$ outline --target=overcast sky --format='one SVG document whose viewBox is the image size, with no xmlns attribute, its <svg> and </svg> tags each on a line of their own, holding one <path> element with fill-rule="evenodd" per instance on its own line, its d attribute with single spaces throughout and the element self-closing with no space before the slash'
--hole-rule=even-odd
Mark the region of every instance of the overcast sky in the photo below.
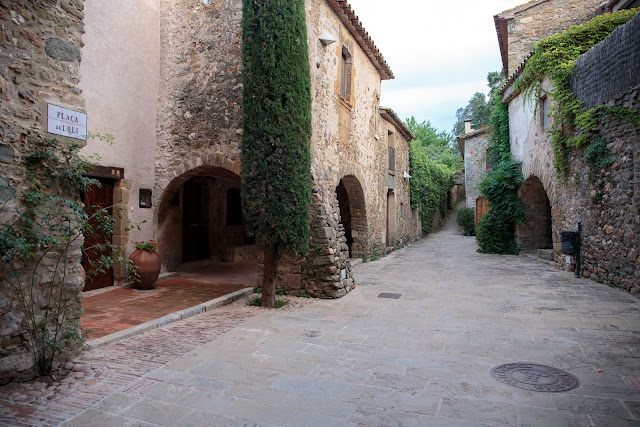
<svg viewBox="0 0 640 427">
<path fill-rule="evenodd" d="M 486 78 L 488 72 L 501 70 L 502 66 L 493 15 L 527 2 L 527 0 L 459 0 L 455 2 L 434 0 L 348 0 L 352 7 L 394 73 L 395 80 L 383 81 L 382 88 L 381 105 L 392 108 L 403 120 L 412 115 L 420 121 L 428 120 L 437 128 L 451 133 L 455 120 L 456 108 L 464 107 L 475 92 L 488 93 Z"/>
</svg>

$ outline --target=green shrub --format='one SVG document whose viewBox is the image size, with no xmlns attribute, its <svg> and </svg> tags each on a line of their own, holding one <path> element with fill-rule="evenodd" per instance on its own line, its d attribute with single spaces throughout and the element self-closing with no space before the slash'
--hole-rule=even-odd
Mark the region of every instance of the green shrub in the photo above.
<svg viewBox="0 0 640 427">
<path fill-rule="evenodd" d="M 465 236 L 475 236 L 475 214 L 473 208 L 462 208 L 458 210 L 456 220 L 457 224 L 461 227 L 463 231 Z"/>
<path fill-rule="evenodd" d="M 503 216 L 493 210 L 491 210 L 484 215 L 478 223 L 476 231 L 476 238 L 480 247 L 477 252 L 485 253 L 506 254 L 518 254 L 519 252 L 515 239 L 514 224 L 512 221 L 505 221 Z"/>
<path fill-rule="evenodd" d="M 285 287 L 280 287 L 276 289 L 276 295 L 283 296 L 289 295 L 289 292 L 287 288 Z"/>
</svg>

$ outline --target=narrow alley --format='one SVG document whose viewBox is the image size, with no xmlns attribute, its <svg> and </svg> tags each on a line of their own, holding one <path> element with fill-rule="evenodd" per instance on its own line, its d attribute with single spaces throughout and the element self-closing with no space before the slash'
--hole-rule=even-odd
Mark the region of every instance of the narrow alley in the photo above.
<svg viewBox="0 0 640 427">
<path fill-rule="evenodd" d="M 287 307 L 277 311 L 247 306 L 247 299 L 82 355 L 73 366 L 73 372 L 51 393 L 41 384 L 19 392 L 32 397 L 27 405 L 13 402 L 6 386 L 0 400 L 0 424 L 118 425 L 293 425 L 386 425 L 576 425 L 611 426 L 637 425 L 640 421 L 640 301 L 624 292 L 557 270 L 541 261 L 524 256 L 503 256 L 478 254 L 474 237 L 464 237 L 456 227 L 453 213 L 444 229 L 377 261 L 361 264 L 355 268 L 356 290 L 339 300 L 312 300 L 292 297 Z M 491 370 L 498 365 L 516 362 L 539 364 L 566 371 L 578 380 L 564 392 L 537 392 L 510 386 L 492 377 Z M 533 370 L 535 378 L 550 378 L 554 375 Z"/>
</svg>

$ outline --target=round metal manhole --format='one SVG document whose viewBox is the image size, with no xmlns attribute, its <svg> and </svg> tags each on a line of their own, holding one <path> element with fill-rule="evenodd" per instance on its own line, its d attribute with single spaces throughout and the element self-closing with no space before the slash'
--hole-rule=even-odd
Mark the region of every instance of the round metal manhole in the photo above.
<svg viewBox="0 0 640 427">
<path fill-rule="evenodd" d="M 579 380 L 569 373 L 556 368 L 538 364 L 516 362 L 497 366 L 491 369 L 491 375 L 500 382 L 525 390 L 541 392 L 562 392 L 571 390 L 579 386 Z"/>
</svg>

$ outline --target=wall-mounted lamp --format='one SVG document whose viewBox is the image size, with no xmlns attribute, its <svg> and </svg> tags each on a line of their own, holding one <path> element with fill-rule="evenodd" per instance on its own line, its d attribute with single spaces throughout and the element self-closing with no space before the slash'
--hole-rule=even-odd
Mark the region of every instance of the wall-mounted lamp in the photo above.
<svg viewBox="0 0 640 427">
<path fill-rule="evenodd" d="M 403 178 L 408 179 L 412 178 L 405 170 L 403 173 Z"/>
<path fill-rule="evenodd" d="M 142 208 L 151 208 L 152 206 L 152 190 L 150 189 L 140 189 L 139 192 L 139 207 Z"/>
<path fill-rule="evenodd" d="M 329 30 L 324 30 L 319 37 L 319 39 L 323 45 L 323 46 L 327 46 L 337 41 L 336 40 L 328 31 Z"/>
</svg>

